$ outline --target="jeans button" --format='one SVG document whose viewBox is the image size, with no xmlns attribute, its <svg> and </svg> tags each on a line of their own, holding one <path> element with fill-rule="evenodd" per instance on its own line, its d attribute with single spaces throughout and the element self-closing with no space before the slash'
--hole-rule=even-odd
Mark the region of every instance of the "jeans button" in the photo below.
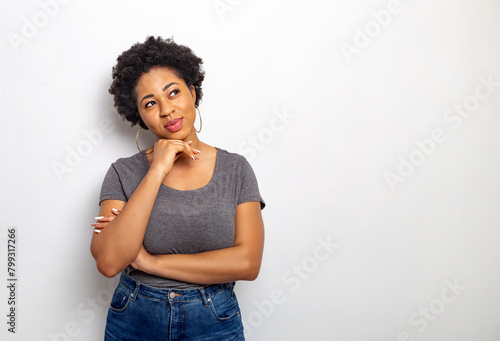
<svg viewBox="0 0 500 341">
<path fill-rule="evenodd" d="M 170 298 L 172 299 L 176 297 L 176 293 L 174 292 L 170 292 L 169 295 Z"/>
</svg>

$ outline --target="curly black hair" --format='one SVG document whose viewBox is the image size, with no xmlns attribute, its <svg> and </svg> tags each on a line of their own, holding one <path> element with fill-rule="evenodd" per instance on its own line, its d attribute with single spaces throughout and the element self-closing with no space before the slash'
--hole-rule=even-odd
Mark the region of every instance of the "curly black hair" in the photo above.
<svg viewBox="0 0 500 341">
<path fill-rule="evenodd" d="M 125 120 L 131 122 L 131 126 L 138 124 L 144 129 L 148 129 L 142 120 L 138 112 L 135 88 L 141 75 L 148 72 L 155 67 L 169 67 L 177 76 L 185 81 L 188 87 L 194 86 L 196 95 L 195 105 L 197 106 L 202 98 L 203 94 L 201 86 L 205 74 L 201 67 L 203 63 L 202 59 L 196 56 L 190 48 L 176 43 L 171 39 L 164 39 L 160 37 L 156 37 L 149 36 L 144 43 L 137 43 L 128 50 L 124 51 L 117 59 L 117 63 L 112 70 L 112 76 L 113 80 L 108 92 L 114 96 L 114 105 L 120 115 Z"/>
</svg>

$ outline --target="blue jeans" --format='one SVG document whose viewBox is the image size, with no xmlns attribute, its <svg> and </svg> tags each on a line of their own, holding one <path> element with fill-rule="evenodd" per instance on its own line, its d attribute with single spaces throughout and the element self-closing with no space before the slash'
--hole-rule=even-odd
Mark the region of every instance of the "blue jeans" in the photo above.
<svg viewBox="0 0 500 341">
<path fill-rule="evenodd" d="M 164 289 L 149 286 L 135 280 L 122 272 L 120 280 L 112 298 L 108 312 L 105 333 L 105 341 L 151 341 L 155 340 L 170 341 L 182 340 L 187 341 L 209 341 L 213 340 L 222 341 L 230 340 L 239 341 L 244 340 L 243 327 L 239 306 L 233 289 L 234 283 L 211 285 L 190 290 Z"/>
</svg>

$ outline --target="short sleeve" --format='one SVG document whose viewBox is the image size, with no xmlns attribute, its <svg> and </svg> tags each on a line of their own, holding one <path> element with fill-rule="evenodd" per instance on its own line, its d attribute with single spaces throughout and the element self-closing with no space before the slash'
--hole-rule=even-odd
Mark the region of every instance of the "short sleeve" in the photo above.
<svg viewBox="0 0 500 341">
<path fill-rule="evenodd" d="M 108 170 L 103 181 L 100 194 L 99 206 L 103 200 L 120 200 L 126 202 L 127 200 L 120 178 L 114 164 L 113 163 Z"/>
<path fill-rule="evenodd" d="M 258 184 L 255 174 L 251 166 L 247 160 L 242 156 L 241 179 L 240 194 L 237 203 L 238 205 L 245 202 L 256 201 L 260 202 L 261 210 L 267 205 L 261 196 L 259 191 Z"/>
</svg>

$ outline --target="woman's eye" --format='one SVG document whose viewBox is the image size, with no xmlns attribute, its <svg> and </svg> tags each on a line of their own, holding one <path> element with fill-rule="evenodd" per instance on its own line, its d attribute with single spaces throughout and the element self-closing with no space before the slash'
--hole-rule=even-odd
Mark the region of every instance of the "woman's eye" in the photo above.
<svg viewBox="0 0 500 341">
<path fill-rule="evenodd" d="M 179 90 L 176 89 L 170 92 L 170 96 L 175 96 L 178 92 L 179 94 Z"/>
<path fill-rule="evenodd" d="M 153 101 L 149 101 L 151 102 L 146 103 L 145 108 L 151 107 L 151 106 L 155 104 L 155 102 Z"/>
</svg>

